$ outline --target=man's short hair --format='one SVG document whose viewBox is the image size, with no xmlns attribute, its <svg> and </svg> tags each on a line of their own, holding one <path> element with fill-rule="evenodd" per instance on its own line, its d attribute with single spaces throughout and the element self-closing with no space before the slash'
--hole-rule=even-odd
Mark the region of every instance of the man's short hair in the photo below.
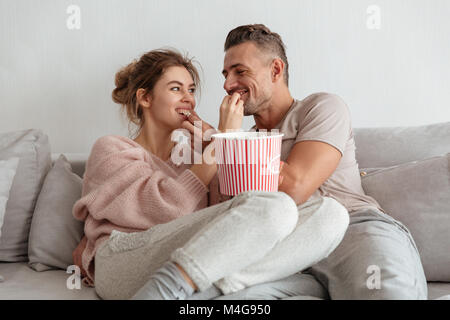
<svg viewBox="0 0 450 320">
<path fill-rule="evenodd" d="M 285 63 L 284 75 L 284 79 L 287 86 L 289 78 L 288 67 L 288 62 L 285 51 L 285 46 L 279 34 L 272 32 L 264 24 L 251 24 L 237 27 L 229 32 L 225 41 L 224 49 L 225 53 L 231 47 L 250 41 L 254 42 L 258 48 L 264 51 L 269 52 L 281 59 Z"/>
</svg>

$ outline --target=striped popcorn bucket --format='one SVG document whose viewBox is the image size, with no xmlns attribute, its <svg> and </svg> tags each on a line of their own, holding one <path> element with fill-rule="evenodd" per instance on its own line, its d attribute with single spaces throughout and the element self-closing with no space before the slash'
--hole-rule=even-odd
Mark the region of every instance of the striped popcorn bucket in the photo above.
<svg viewBox="0 0 450 320">
<path fill-rule="evenodd" d="M 215 157 L 218 168 L 218 172 L 220 191 L 223 194 L 233 196 L 246 191 L 278 191 L 278 186 L 281 146 L 283 134 L 279 133 L 265 132 L 234 132 L 232 133 L 221 133 L 212 135 L 215 149 Z"/>
</svg>

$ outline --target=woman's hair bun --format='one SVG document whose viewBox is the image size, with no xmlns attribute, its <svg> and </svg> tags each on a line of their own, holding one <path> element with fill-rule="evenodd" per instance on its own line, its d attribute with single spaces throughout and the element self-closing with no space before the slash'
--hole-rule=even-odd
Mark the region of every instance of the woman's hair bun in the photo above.
<svg viewBox="0 0 450 320">
<path fill-rule="evenodd" d="M 112 92 L 112 97 L 113 101 L 119 104 L 125 105 L 129 103 L 132 97 L 130 96 L 131 92 L 129 86 L 130 80 L 136 67 L 137 61 L 135 60 L 129 64 L 118 71 L 115 76 L 115 84 L 116 88 Z"/>
</svg>

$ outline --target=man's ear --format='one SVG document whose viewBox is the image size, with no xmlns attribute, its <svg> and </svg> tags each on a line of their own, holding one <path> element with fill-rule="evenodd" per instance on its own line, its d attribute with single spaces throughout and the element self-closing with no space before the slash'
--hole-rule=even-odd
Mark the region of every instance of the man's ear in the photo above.
<svg viewBox="0 0 450 320">
<path fill-rule="evenodd" d="M 151 104 L 151 94 L 148 93 L 145 89 L 141 88 L 139 88 L 136 93 L 136 99 L 139 105 L 140 105 L 145 108 L 150 108 Z"/>
<path fill-rule="evenodd" d="M 281 78 L 282 80 L 283 76 L 283 73 L 285 66 L 284 62 L 280 59 L 279 58 L 275 58 L 272 63 L 272 71 L 271 69 L 272 82 L 276 82 Z"/>
</svg>

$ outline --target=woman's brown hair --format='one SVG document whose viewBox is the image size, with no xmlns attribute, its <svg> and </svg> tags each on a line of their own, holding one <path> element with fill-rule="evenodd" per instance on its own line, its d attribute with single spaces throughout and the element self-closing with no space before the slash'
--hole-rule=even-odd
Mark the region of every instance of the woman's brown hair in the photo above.
<svg viewBox="0 0 450 320">
<path fill-rule="evenodd" d="M 127 117 L 129 121 L 129 132 L 130 130 L 130 124 L 134 123 L 137 127 L 136 131 L 131 136 L 136 137 L 144 126 L 145 120 L 142 107 L 139 104 L 136 97 L 137 90 L 141 88 L 145 89 L 147 93 L 151 94 L 154 87 L 157 82 L 168 68 L 174 66 L 183 66 L 190 73 L 197 88 L 200 88 L 200 80 L 198 72 L 193 64 L 193 60 L 172 49 L 156 49 L 148 52 L 142 55 L 138 60 L 134 60 L 129 64 L 118 71 L 115 76 L 115 84 L 116 88 L 112 91 L 112 98 L 114 102 L 122 105 Z"/>
</svg>

